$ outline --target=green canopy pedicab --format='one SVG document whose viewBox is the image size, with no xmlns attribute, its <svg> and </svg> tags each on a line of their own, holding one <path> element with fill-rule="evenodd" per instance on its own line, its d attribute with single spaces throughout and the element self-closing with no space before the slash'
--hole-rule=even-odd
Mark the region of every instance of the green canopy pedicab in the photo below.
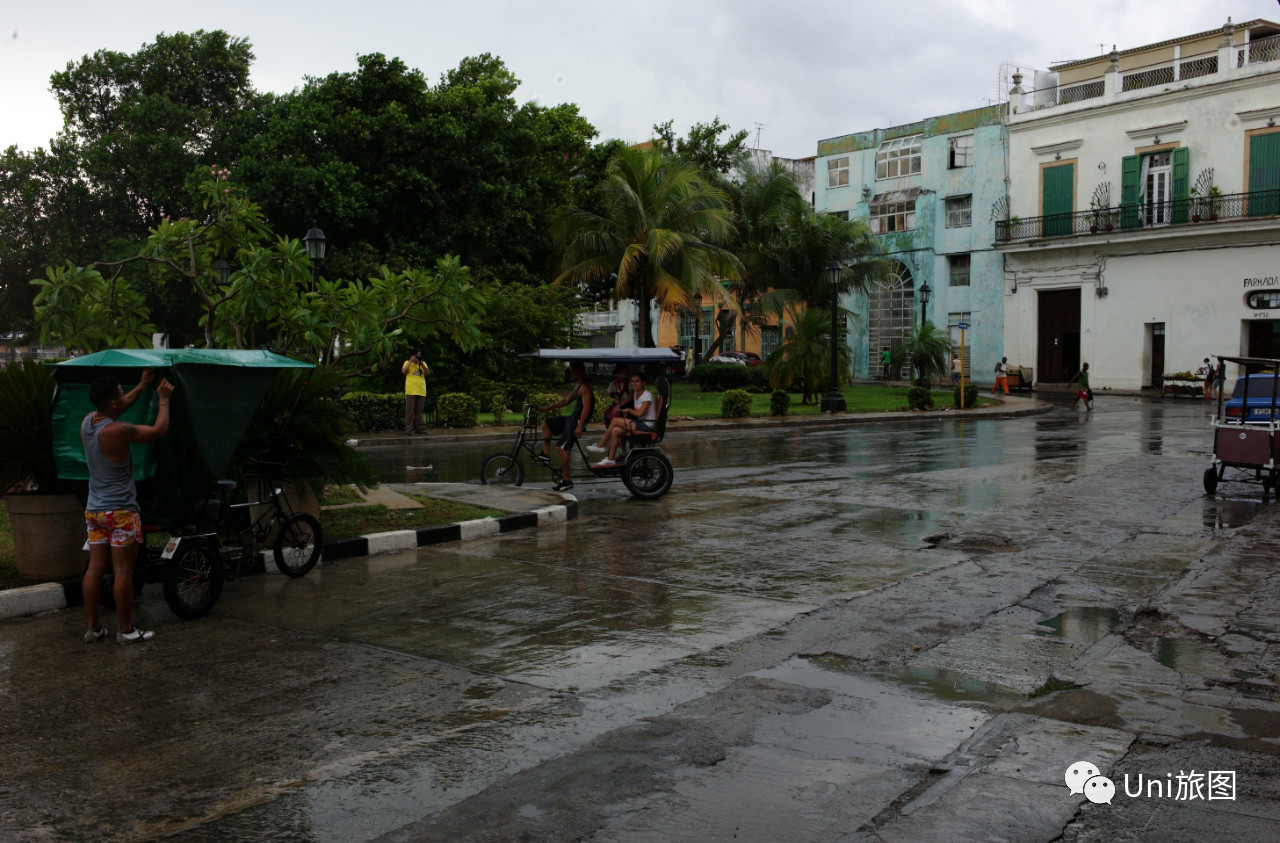
<svg viewBox="0 0 1280 843">
<path fill-rule="evenodd" d="M 142 518 L 148 531 L 159 530 L 173 534 L 163 553 L 143 546 L 135 566 L 135 589 L 149 582 L 163 582 L 167 604 L 181 617 L 192 618 L 206 614 L 219 597 L 224 575 L 216 526 L 218 503 L 209 496 L 211 488 L 226 494 L 235 484 L 222 479 L 276 375 L 285 369 L 311 369 L 315 366 L 263 350 L 128 349 L 101 351 L 56 365 L 57 390 L 53 411 L 54 450 L 59 476 L 78 486 L 83 497 L 89 476 L 80 435 L 82 419 L 95 410 L 88 398 L 89 384 L 102 375 L 115 375 L 128 391 L 146 368 L 174 383 L 168 435 L 153 443 L 131 445 Z M 151 389 L 120 417 L 122 421 L 147 425 L 155 415 L 158 395 Z M 315 524 L 314 548 L 307 571 L 319 555 L 319 524 Z M 315 521 L 307 514 L 292 516 Z"/>
</svg>

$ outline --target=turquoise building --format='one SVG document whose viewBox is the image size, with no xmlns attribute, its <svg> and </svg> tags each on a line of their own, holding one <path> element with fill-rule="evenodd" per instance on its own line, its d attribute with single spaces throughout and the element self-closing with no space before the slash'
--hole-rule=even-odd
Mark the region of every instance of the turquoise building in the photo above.
<svg viewBox="0 0 1280 843">
<path fill-rule="evenodd" d="M 847 326 L 855 377 L 881 377 L 881 352 L 894 346 L 921 321 L 920 289 L 927 284 L 930 290 L 926 319 L 950 333 L 954 349 L 960 350 L 962 322 L 969 327 L 964 331 L 966 377 L 981 383 L 992 383 L 994 365 L 1003 354 L 1004 280 L 1003 259 L 994 246 L 994 219 L 1006 218 L 1008 157 L 1003 104 L 931 118 L 912 124 L 845 135 L 820 141 L 815 166 L 815 210 L 866 221 L 892 260 L 895 269 L 890 279 L 874 285 L 869 295 L 850 295 L 841 302 L 851 316 Z"/>
</svg>

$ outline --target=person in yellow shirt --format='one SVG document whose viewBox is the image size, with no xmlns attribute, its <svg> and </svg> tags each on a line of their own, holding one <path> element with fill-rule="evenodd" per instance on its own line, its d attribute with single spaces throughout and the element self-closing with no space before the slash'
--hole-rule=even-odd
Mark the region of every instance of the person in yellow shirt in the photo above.
<svg viewBox="0 0 1280 843">
<path fill-rule="evenodd" d="M 425 377 L 430 373 L 430 369 L 422 360 L 422 352 L 416 349 L 402 367 L 402 372 L 405 376 L 405 419 L 404 434 L 408 435 L 425 433 L 423 422 L 423 413 L 426 395 Z"/>
</svg>

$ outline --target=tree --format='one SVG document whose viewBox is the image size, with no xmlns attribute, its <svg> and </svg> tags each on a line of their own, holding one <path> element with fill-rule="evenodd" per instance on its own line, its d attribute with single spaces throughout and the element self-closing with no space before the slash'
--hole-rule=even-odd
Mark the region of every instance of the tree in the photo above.
<svg viewBox="0 0 1280 843">
<path fill-rule="evenodd" d="M 601 189 L 603 214 L 576 208 L 564 208 L 553 225 L 553 240 L 562 256 L 558 281 L 585 285 L 616 273 L 614 297 L 638 302 L 641 344 L 652 348 L 654 340 L 650 323 L 650 303 L 656 301 L 661 310 L 674 313 L 690 307 L 696 295 L 705 295 L 736 311 L 737 305 L 719 282 L 739 278 L 742 265 L 724 246 L 732 236 L 731 214 L 724 193 L 707 184 L 696 169 L 656 150 L 623 148 L 611 160 Z"/>
<path fill-rule="evenodd" d="M 830 312 L 815 308 L 806 308 L 797 317 L 791 335 L 771 353 L 766 362 L 766 372 L 774 389 L 789 388 L 798 380 L 802 383 L 803 396 L 802 403 L 808 404 L 810 396 L 821 391 L 824 384 L 828 382 L 831 363 L 830 324 Z M 841 342 L 838 346 L 836 365 L 847 369 L 847 346 Z"/>
<path fill-rule="evenodd" d="M 730 129 L 729 125 L 721 123 L 717 115 L 710 124 L 696 123 L 692 126 L 686 138 L 675 138 L 672 119 L 652 127 L 663 148 L 680 159 L 697 167 L 708 177 L 727 175 L 734 167 L 743 165 L 746 155 L 745 143 L 749 133 L 745 129 L 733 134 L 722 142 L 719 137 Z"/>
<path fill-rule="evenodd" d="M 952 349 L 951 341 L 946 333 L 931 323 L 926 323 L 911 333 L 897 346 L 891 350 L 891 366 L 899 371 L 909 358 L 917 373 L 917 384 L 923 386 L 935 379 L 941 379 L 949 374 Z"/>
<path fill-rule="evenodd" d="M 410 326 L 418 336 L 443 336 L 467 351 L 483 342 L 475 323 L 484 310 L 484 296 L 455 256 L 440 258 L 434 273 L 410 268 L 398 273 L 388 269 L 363 281 L 314 280 L 305 250 L 297 239 L 277 237 L 266 224 L 260 208 L 230 182 L 230 171 L 215 167 L 203 172 L 199 185 L 201 219 L 162 220 L 136 255 L 122 260 L 53 268 L 37 283 L 36 314 L 44 340 L 87 350 L 113 345 L 141 345 L 143 331 L 136 326 L 149 316 L 120 270 L 138 264 L 156 268 L 201 303 L 205 347 L 266 347 L 329 364 L 340 360 L 358 375 L 371 371 L 390 357 L 395 343 Z M 229 257 L 238 264 L 223 281 L 214 264 Z M 100 275 L 100 267 L 112 271 L 109 280 Z"/>
<path fill-rule="evenodd" d="M 597 179 L 604 163 L 591 155 L 589 141 L 597 133 L 572 104 L 546 107 L 514 100 L 519 81 L 497 57 L 486 54 L 465 59 L 433 87 L 421 72 L 396 59 L 376 53 L 359 57 L 357 70 L 309 80 L 300 90 L 270 100 L 260 129 L 245 128 L 248 139 L 239 156 L 238 176 L 264 203 L 265 212 L 281 230 L 302 233 L 317 220 L 333 245 L 329 266 L 335 274 L 362 275 L 386 265 L 394 269 L 431 263 L 444 254 L 460 255 L 479 277 L 533 283 L 545 279 L 554 261 L 545 235 L 552 209 L 578 200 L 582 174 Z"/>
</svg>

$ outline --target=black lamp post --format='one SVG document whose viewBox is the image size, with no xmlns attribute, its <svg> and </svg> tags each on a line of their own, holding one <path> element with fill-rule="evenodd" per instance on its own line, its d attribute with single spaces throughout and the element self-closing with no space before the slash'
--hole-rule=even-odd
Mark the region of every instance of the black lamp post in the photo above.
<svg viewBox="0 0 1280 843">
<path fill-rule="evenodd" d="M 826 266 L 827 279 L 832 291 L 832 302 L 830 364 L 830 389 L 821 401 L 820 408 L 822 412 L 845 412 L 847 408 L 845 399 L 839 390 L 838 365 L 838 353 L 837 349 L 838 337 L 837 321 L 839 286 L 842 273 L 842 268 L 839 262 L 832 260 Z"/>
<path fill-rule="evenodd" d="M 921 305 L 922 318 L 921 325 L 922 329 L 927 322 L 927 306 L 930 300 L 932 290 L 926 280 L 919 289 L 919 294 Z"/>
<path fill-rule="evenodd" d="M 323 261 L 325 257 L 326 239 L 324 234 L 313 221 L 312 227 L 303 238 L 311 262 L 312 280 L 312 289 L 314 292 L 318 279 L 318 262 Z"/>
<path fill-rule="evenodd" d="M 694 301 L 695 305 L 694 314 L 694 333 L 693 360 L 695 366 L 698 363 L 701 351 L 700 344 L 700 326 L 702 310 L 702 296 L 699 292 L 695 297 Z"/>
</svg>

